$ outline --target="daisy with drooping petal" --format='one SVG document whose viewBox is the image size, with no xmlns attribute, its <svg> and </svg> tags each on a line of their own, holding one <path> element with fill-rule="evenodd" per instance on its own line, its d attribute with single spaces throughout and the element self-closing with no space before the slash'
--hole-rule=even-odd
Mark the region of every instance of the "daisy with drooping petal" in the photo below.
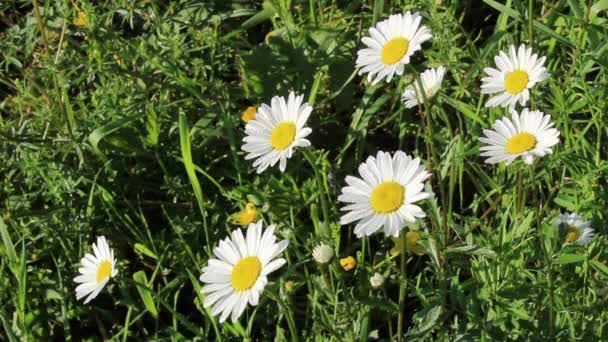
<svg viewBox="0 0 608 342">
<path fill-rule="evenodd" d="M 346 177 L 347 186 L 343 188 L 338 200 L 350 204 L 340 209 L 349 212 L 341 217 L 340 222 L 343 225 L 359 220 L 354 230 L 356 237 L 369 236 L 383 226 L 386 235 L 397 237 L 405 222 L 415 222 L 416 218 L 422 218 L 426 216 L 420 207 L 413 203 L 429 198 L 431 194 L 423 191 L 425 180 L 431 176 L 417 158 L 413 158 L 401 151 L 397 151 L 392 157 L 389 153 L 379 151 L 376 157 L 370 156 L 358 169 L 361 178 L 349 176 Z"/>
<path fill-rule="evenodd" d="M 283 97 L 276 96 L 271 99 L 271 106 L 263 104 L 259 107 L 255 118 L 247 122 L 245 129 L 246 135 L 243 139 L 244 144 L 241 149 L 247 152 L 246 159 L 256 159 L 252 166 L 257 167 L 257 173 L 261 173 L 270 166 L 274 166 L 278 161 L 281 173 L 285 171 L 287 159 L 291 157 L 296 147 L 307 147 L 312 144 L 305 138 L 313 131 L 309 128 L 304 126 L 312 111 L 312 107 L 307 103 L 303 103 L 303 95 L 297 96 L 291 91 L 287 100 Z"/>
<path fill-rule="evenodd" d="M 480 155 L 484 157 L 488 157 L 485 162 L 491 164 L 503 162 L 507 165 L 513 162 L 516 158 L 521 156 L 522 160 L 527 164 L 532 164 L 535 155 L 541 157 L 552 152 L 551 147 L 559 142 L 559 131 L 553 127 L 550 116 L 540 111 L 529 111 L 526 107 L 519 114 L 513 109 L 511 118 L 505 117 L 494 122 L 493 130 L 483 129 L 485 136 L 478 139 L 487 145 L 480 148 Z"/>
<path fill-rule="evenodd" d="M 212 306 L 211 315 L 220 315 L 220 323 L 224 322 L 230 314 L 233 324 L 239 318 L 244 311 L 248 303 L 253 306 L 258 305 L 259 297 L 268 281 L 267 275 L 283 266 L 287 261 L 282 258 L 277 258 L 287 247 L 289 241 L 285 240 L 275 243 L 276 237 L 274 233 L 275 225 L 270 225 L 263 231 L 262 219 L 256 223 L 249 224 L 245 238 L 240 228 L 232 232 L 231 236 L 219 242 L 218 246 L 214 248 L 214 253 L 217 258 L 209 259 L 207 266 L 203 267 L 200 281 L 207 284 L 200 291 L 207 294 L 204 300 L 204 308 Z"/>
<path fill-rule="evenodd" d="M 594 235 L 594 229 L 590 228 L 591 223 L 589 221 L 585 221 L 583 217 L 579 216 L 577 213 L 563 214 L 560 213 L 554 223 L 554 226 L 558 227 L 562 224 L 566 225 L 568 232 L 565 241 L 566 244 L 578 244 L 585 245 L 591 243 L 592 239 Z"/>
<path fill-rule="evenodd" d="M 502 51 L 494 59 L 498 69 L 490 68 L 484 68 L 484 72 L 489 76 L 482 78 L 481 94 L 498 94 L 487 101 L 485 107 L 495 107 L 497 106 L 513 108 L 518 101 L 521 106 L 525 106 L 530 96 L 529 90 L 537 83 L 546 80 L 550 75 L 543 65 L 546 59 L 545 57 L 540 57 L 536 54 L 532 54 L 532 49 L 522 44 L 517 50 L 514 45 L 509 46 L 509 55 Z"/>
<path fill-rule="evenodd" d="M 439 90 L 441 86 L 446 70 L 445 66 L 439 66 L 441 67 L 429 69 L 420 74 L 420 77 L 424 88 L 423 89 L 427 99 L 434 97 Z M 420 89 L 418 82 L 414 80 L 414 84 L 407 87 L 404 92 L 402 98 L 407 108 L 411 108 L 424 103 L 424 98 Z"/>
<path fill-rule="evenodd" d="M 79 270 L 80 275 L 74 278 L 74 282 L 79 283 L 76 289 L 77 301 L 88 295 L 84 302 L 86 304 L 98 295 L 110 279 L 116 275 L 117 271 L 115 268 L 116 260 L 114 257 L 114 252 L 109 246 L 104 236 L 99 236 L 96 243 L 92 244 L 94 255 L 87 253 L 81 260 L 81 266 Z"/>
<path fill-rule="evenodd" d="M 404 65 L 410 63 L 410 57 L 417 51 L 421 49 L 421 44 L 426 41 L 432 38 L 431 30 L 425 26 L 419 26 L 422 18 L 418 13 L 412 13 L 409 11 L 404 14 L 397 14 L 389 16 L 389 18 L 376 24 L 376 26 L 369 29 L 370 37 L 363 37 L 362 41 L 367 47 L 358 51 L 358 57 L 356 63 L 357 68 L 360 68 L 359 74 L 368 73 L 367 79 L 374 85 L 384 79 L 389 83 L 395 74 L 402 75 L 404 70 Z"/>
</svg>

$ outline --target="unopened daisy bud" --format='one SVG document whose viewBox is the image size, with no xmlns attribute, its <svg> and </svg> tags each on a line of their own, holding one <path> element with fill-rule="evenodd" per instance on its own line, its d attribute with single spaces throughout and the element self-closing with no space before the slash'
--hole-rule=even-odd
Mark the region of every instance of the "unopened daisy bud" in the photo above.
<svg viewBox="0 0 608 342">
<path fill-rule="evenodd" d="M 234 223 L 242 226 L 246 226 L 255 221 L 257 216 L 257 211 L 255 205 L 251 203 L 247 203 L 244 210 L 239 212 L 235 215 Z"/>
<path fill-rule="evenodd" d="M 321 264 L 325 264 L 329 262 L 333 257 L 334 255 L 334 251 L 331 247 L 327 245 L 322 243 L 314 248 L 312 254 L 313 257 L 315 261 Z"/>
<path fill-rule="evenodd" d="M 252 106 L 249 106 L 243 113 L 241 117 L 242 120 L 246 123 L 252 120 L 256 119 L 256 108 Z"/>
<path fill-rule="evenodd" d="M 380 288 L 384 283 L 385 279 L 383 275 L 377 272 L 371 277 L 370 278 L 370 283 L 373 288 L 376 289 Z"/>
<path fill-rule="evenodd" d="M 356 267 L 356 265 L 357 263 L 355 258 L 351 256 L 348 256 L 348 257 L 340 259 L 340 264 L 345 271 L 349 271 Z"/>
</svg>

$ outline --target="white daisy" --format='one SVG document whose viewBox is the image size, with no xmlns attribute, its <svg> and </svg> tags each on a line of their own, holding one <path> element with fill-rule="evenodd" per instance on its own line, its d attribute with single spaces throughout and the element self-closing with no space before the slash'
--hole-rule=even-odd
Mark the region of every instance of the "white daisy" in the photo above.
<svg viewBox="0 0 608 342">
<path fill-rule="evenodd" d="M 405 222 L 415 222 L 416 218 L 422 218 L 426 216 L 422 209 L 413 203 L 429 198 L 431 194 L 423 191 L 425 180 L 431 176 L 417 158 L 413 158 L 401 151 L 397 151 L 391 159 L 391 154 L 380 151 L 376 157 L 370 156 L 358 169 L 361 178 L 350 176 L 346 177 L 347 186 L 342 189 L 342 194 L 338 197 L 339 201 L 351 203 L 340 210 L 350 211 L 341 217 L 340 222 L 343 225 L 359 220 L 353 232 L 359 237 L 372 234 L 384 225 L 384 234 L 397 237 Z"/>
<path fill-rule="evenodd" d="M 109 246 L 104 236 L 97 237 L 97 243 L 92 244 L 94 255 L 87 253 L 81 260 L 82 267 L 79 268 L 80 275 L 74 278 L 74 282 L 79 283 L 76 289 L 77 301 L 88 295 L 84 302 L 86 304 L 97 296 L 101 291 L 109 280 L 116 275 L 117 271 L 115 268 L 116 260 L 114 257 L 114 252 Z"/>
<path fill-rule="evenodd" d="M 397 14 L 389 16 L 389 18 L 376 24 L 376 26 L 369 29 L 370 37 L 363 37 L 362 42 L 368 47 L 358 51 L 358 57 L 356 63 L 357 68 L 360 68 L 359 74 L 368 73 L 368 81 L 372 81 L 372 85 L 376 84 L 385 78 L 388 83 L 395 74 L 402 75 L 404 70 L 404 65 L 410 63 L 410 57 L 417 51 L 421 49 L 421 44 L 426 41 L 432 38 L 431 30 L 425 26 L 419 26 L 422 18 L 418 13 L 412 13 L 408 11 L 404 14 Z"/>
<path fill-rule="evenodd" d="M 275 226 L 270 224 L 262 234 L 263 227 L 261 220 L 256 223 L 251 223 L 247 229 L 246 239 L 240 229 L 233 231 L 231 236 L 219 242 L 219 246 L 214 248 L 214 253 L 217 258 L 209 259 L 207 266 L 202 268 L 202 274 L 199 280 L 207 284 L 200 291 L 207 294 L 203 304 L 205 308 L 212 306 L 211 315 L 221 314 L 219 320 L 222 324 L 230 314 L 233 324 L 239 318 L 244 311 L 248 303 L 253 306 L 258 305 L 259 297 L 268 281 L 267 275 L 276 270 L 287 262 L 282 258 L 274 259 L 288 246 L 288 240 L 283 240 L 275 244 L 276 237 L 274 233 Z"/>
<path fill-rule="evenodd" d="M 247 136 L 243 138 L 244 144 L 241 148 L 248 153 L 245 159 L 257 159 L 252 165 L 257 168 L 257 173 L 261 173 L 270 166 L 274 166 L 278 161 L 281 172 L 285 171 L 287 159 L 291 157 L 296 147 L 307 147 L 312 144 L 305 138 L 313 131 L 309 128 L 304 126 L 312 111 L 312 107 L 307 103 L 303 103 L 303 95 L 297 96 L 291 91 L 287 100 L 283 97 L 276 96 L 271 99 L 271 107 L 263 103 L 259 108 L 255 118 L 247 122 L 245 130 Z"/>
<path fill-rule="evenodd" d="M 517 102 L 524 107 L 530 96 L 529 90 L 537 83 L 546 80 L 550 75 L 543 65 L 546 58 L 542 57 L 539 58 L 537 54 L 532 54 L 532 49 L 522 44 L 517 51 L 514 45 L 509 46 L 509 55 L 502 51 L 494 59 L 498 69 L 490 68 L 484 68 L 485 73 L 490 76 L 482 78 L 482 83 L 481 90 L 482 94 L 499 94 L 489 99 L 484 106 L 488 107 L 495 107 L 497 106 L 513 108 Z"/>
<path fill-rule="evenodd" d="M 590 228 L 591 223 L 589 221 L 585 221 L 583 217 L 579 216 L 577 213 L 563 214 L 560 213 L 554 223 L 554 226 L 558 227 L 562 224 L 566 224 L 568 231 L 565 242 L 567 244 L 578 244 L 585 245 L 591 243 L 592 239 L 594 235 L 594 229 Z"/>
<path fill-rule="evenodd" d="M 446 70 L 445 66 L 441 66 L 437 68 L 428 69 L 419 75 L 420 76 L 424 89 L 424 93 L 428 99 L 434 97 L 439 90 L 441 86 Z M 402 98 L 407 108 L 411 108 L 423 103 L 424 99 L 421 91 L 418 82 L 414 80 L 414 84 L 407 87 L 404 92 Z"/>
<path fill-rule="evenodd" d="M 558 130 L 553 128 L 553 124 L 550 120 L 550 115 L 546 115 L 540 111 L 530 111 L 525 107 L 519 115 L 515 110 L 512 110 L 512 118 L 504 117 L 502 119 L 496 120 L 493 126 L 493 130 L 483 129 L 485 136 L 478 139 L 487 145 L 480 148 L 481 156 L 488 157 L 485 162 L 491 164 L 503 162 L 508 165 L 520 156 L 526 164 L 532 164 L 535 155 L 541 157 L 552 152 L 551 147 L 559 142 L 558 138 L 560 134 Z"/>
</svg>

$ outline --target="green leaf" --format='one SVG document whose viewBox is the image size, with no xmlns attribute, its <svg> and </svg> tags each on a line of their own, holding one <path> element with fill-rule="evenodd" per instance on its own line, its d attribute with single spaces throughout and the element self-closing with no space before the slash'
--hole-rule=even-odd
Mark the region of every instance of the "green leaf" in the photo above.
<svg viewBox="0 0 608 342">
<path fill-rule="evenodd" d="M 591 260 L 590 263 L 594 268 L 606 276 L 608 276 L 608 266 L 601 262 L 596 260 Z"/>
<path fill-rule="evenodd" d="M 158 258 L 155 253 L 148 249 L 145 245 L 138 243 L 137 242 L 134 246 L 134 248 L 136 251 L 148 256 L 154 259 L 158 259 Z"/>
<path fill-rule="evenodd" d="M 562 254 L 553 261 L 554 264 L 563 264 L 574 263 L 582 261 L 586 259 L 586 255 L 576 254 Z"/>
<path fill-rule="evenodd" d="M 154 318 L 158 318 L 158 312 L 154 303 L 151 293 L 152 289 L 149 286 L 148 282 L 147 277 L 144 271 L 139 271 L 133 274 L 133 278 L 136 283 L 138 292 L 147 310 L 151 313 Z"/>
<path fill-rule="evenodd" d="M 99 149 L 98 146 L 101 140 L 112 133 L 126 126 L 130 123 L 134 121 L 143 116 L 143 113 L 137 113 L 111 122 L 94 130 L 88 137 L 91 146 L 96 153 L 103 155 Z"/>
<path fill-rule="evenodd" d="M 0 219 L 0 234 L 2 238 L 5 252 L 7 254 L 7 258 L 9 262 L 9 266 L 16 276 L 17 274 L 13 268 L 17 263 L 17 257 L 15 249 L 6 225 L 1 216 Z"/>
<path fill-rule="evenodd" d="M 190 138 L 190 133 L 187 119 L 184 113 L 179 113 L 179 120 L 180 144 L 183 162 L 185 168 L 193 189 L 201 213 L 204 217 L 204 202 L 203 193 L 198 179 L 196 173 L 194 164 L 192 158 Z"/>
<path fill-rule="evenodd" d="M 448 248 L 445 253 L 461 253 L 475 255 L 483 256 L 491 258 L 496 258 L 496 252 L 486 247 L 475 245 L 467 245 L 465 246 L 461 246 L 453 248 Z"/>
<path fill-rule="evenodd" d="M 428 333 L 436 326 L 441 322 L 441 317 L 443 309 L 440 305 L 437 305 L 428 310 L 425 316 L 417 323 L 415 327 L 406 334 L 405 339 L 406 341 L 417 340 Z"/>
</svg>

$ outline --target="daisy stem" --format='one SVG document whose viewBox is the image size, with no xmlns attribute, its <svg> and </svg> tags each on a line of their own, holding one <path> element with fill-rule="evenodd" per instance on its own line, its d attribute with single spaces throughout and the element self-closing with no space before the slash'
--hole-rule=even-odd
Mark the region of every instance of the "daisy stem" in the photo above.
<svg viewBox="0 0 608 342">
<path fill-rule="evenodd" d="M 407 240 L 406 235 L 406 231 L 404 228 L 401 232 L 402 245 L 401 258 L 401 277 L 399 295 L 399 309 L 397 331 L 397 340 L 402 342 L 403 338 L 403 325 L 405 306 L 405 301 L 407 290 L 407 272 L 406 267 L 408 251 Z"/>
<path fill-rule="evenodd" d="M 326 189 L 322 174 L 315 162 L 315 159 L 311 151 L 307 148 L 301 148 L 302 152 L 305 158 L 311 166 L 315 175 L 318 185 L 320 191 L 319 195 L 321 202 L 322 209 L 324 221 L 327 224 L 329 224 L 329 215 L 328 204 L 326 196 Z"/>
<path fill-rule="evenodd" d="M 441 228 L 443 228 L 444 241 L 443 245 L 447 244 L 448 229 L 447 224 L 447 214 L 446 209 L 447 207 L 445 189 L 439 173 L 435 171 L 435 166 L 439 165 L 437 155 L 432 142 L 433 134 L 433 130 L 430 116 L 431 114 L 431 106 L 432 104 L 427 97 L 422 80 L 419 74 L 411 64 L 407 64 L 408 69 L 415 77 L 418 88 L 414 87 L 415 92 L 419 90 L 422 96 L 424 107 L 422 108 L 419 104 L 419 110 L 421 117 L 421 124 L 425 130 L 427 137 L 425 140 L 427 152 L 427 158 L 429 165 L 429 170 L 436 176 L 439 187 L 441 199 L 441 213 L 442 219 L 441 224 Z"/>
<path fill-rule="evenodd" d="M 291 336 L 291 340 L 296 342 L 299 340 L 295 323 L 292 312 L 289 309 L 283 300 L 281 299 L 279 294 L 276 294 L 268 290 L 267 294 L 270 298 L 278 303 L 285 316 Z"/>
</svg>

